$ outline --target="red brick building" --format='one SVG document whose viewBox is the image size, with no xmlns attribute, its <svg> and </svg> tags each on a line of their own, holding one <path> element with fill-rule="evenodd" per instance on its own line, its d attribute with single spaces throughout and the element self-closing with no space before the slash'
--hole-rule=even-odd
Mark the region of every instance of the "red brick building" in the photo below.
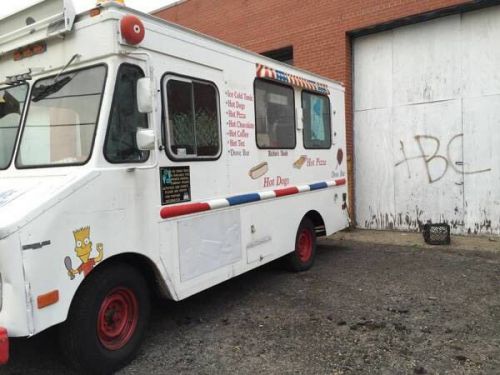
<svg viewBox="0 0 500 375">
<path fill-rule="evenodd" d="M 351 178 L 350 185 L 351 202 L 354 202 L 355 183 L 353 169 L 354 142 L 353 129 L 353 58 L 352 50 L 354 41 L 361 36 L 449 16 L 457 15 L 497 4 L 499 1 L 443 0 L 351 0 L 347 1 L 335 0 L 318 0 L 314 1 L 292 0 L 186 0 L 156 12 L 155 15 L 201 32 L 259 53 L 285 54 L 285 59 L 290 58 L 293 52 L 293 64 L 300 67 L 342 82 L 347 88 L 346 104 L 348 160 Z"/>
</svg>

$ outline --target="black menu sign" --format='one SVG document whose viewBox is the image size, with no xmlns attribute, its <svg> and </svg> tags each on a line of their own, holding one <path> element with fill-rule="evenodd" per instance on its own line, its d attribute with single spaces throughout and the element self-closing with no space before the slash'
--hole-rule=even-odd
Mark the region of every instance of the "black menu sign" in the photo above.
<svg viewBox="0 0 500 375">
<path fill-rule="evenodd" d="M 177 204 L 175 203 L 187 202 L 191 201 L 190 180 L 190 171 L 189 166 L 185 167 L 164 167 L 160 168 L 160 173 L 161 195 L 162 205 Z"/>
</svg>

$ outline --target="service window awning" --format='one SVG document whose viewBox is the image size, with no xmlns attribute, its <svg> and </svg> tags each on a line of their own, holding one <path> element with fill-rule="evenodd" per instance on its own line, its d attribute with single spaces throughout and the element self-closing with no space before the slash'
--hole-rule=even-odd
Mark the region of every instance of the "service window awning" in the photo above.
<svg viewBox="0 0 500 375">
<path fill-rule="evenodd" d="M 327 85 L 317 82 L 295 75 L 290 74 L 276 69 L 271 68 L 261 64 L 256 64 L 256 74 L 258 78 L 265 78 L 285 83 L 297 87 L 327 95 L 330 93 Z"/>
</svg>

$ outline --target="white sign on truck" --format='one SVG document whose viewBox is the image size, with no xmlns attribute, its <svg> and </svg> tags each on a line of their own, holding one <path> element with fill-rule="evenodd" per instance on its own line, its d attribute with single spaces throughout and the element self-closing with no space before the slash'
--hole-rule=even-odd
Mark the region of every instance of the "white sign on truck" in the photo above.
<svg viewBox="0 0 500 375">
<path fill-rule="evenodd" d="M 125 7 L 121 2 L 104 2 L 90 11 L 76 16 L 69 0 L 48 0 L 0 21 L 0 362 L 8 362 L 9 337 L 29 337 L 57 325 L 62 351 L 76 368 L 88 372 L 110 372 L 123 366 L 136 353 L 148 320 L 150 295 L 156 293 L 174 300 L 180 300 L 281 257 L 293 271 L 309 270 L 315 260 L 316 236 L 331 234 L 348 226 L 344 94 L 344 88 L 335 82 L 224 43 Z"/>
</svg>

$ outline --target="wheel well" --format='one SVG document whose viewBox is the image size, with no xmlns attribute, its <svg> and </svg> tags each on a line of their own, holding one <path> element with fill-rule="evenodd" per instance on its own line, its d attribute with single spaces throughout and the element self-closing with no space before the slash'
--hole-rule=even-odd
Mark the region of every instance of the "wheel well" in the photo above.
<svg viewBox="0 0 500 375">
<path fill-rule="evenodd" d="M 316 234 L 318 237 L 327 235 L 326 234 L 326 229 L 324 221 L 322 217 L 317 211 L 314 210 L 308 211 L 304 217 L 306 217 L 311 220 L 315 228 Z"/>
<path fill-rule="evenodd" d="M 101 267 L 107 267 L 111 266 L 115 263 L 125 263 L 135 268 L 143 275 L 153 295 L 157 297 L 172 299 L 172 296 L 159 271 L 155 264 L 147 257 L 143 255 L 135 253 L 123 253 L 104 260 L 101 265 Z"/>
</svg>

